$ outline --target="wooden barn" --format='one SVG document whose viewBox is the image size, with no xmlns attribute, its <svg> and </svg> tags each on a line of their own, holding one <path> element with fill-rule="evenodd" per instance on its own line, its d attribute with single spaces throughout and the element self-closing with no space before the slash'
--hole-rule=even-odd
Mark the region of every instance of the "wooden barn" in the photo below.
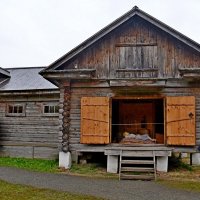
<svg viewBox="0 0 200 200">
<path fill-rule="evenodd" d="M 174 151 L 179 152 L 188 152 L 192 154 L 193 163 L 200 163 L 199 149 L 200 143 L 200 86 L 199 82 L 200 76 L 200 45 L 194 41 L 136 7 L 128 12 L 110 24 L 57 60 L 48 67 L 40 72 L 42 76 L 56 85 L 60 88 L 60 127 L 59 140 L 62 152 L 71 152 L 73 160 L 77 160 L 79 156 L 89 153 L 96 155 L 101 154 L 107 155 L 107 171 L 116 172 L 122 168 L 123 157 L 152 155 L 159 171 L 167 171 L 168 156 Z"/>
<path fill-rule="evenodd" d="M 20 68 L 4 69 L 0 68 L 0 156 L 20 157 L 52 159 L 58 158 L 58 142 L 59 120 L 59 89 L 39 75 L 39 72 L 45 67 L 36 67 L 32 68 Z"/>
</svg>

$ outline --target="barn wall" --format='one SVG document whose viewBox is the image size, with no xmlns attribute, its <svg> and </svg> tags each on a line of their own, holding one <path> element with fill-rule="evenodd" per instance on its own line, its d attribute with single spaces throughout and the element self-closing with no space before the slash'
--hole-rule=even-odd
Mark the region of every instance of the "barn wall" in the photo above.
<svg viewBox="0 0 200 200">
<path fill-rule="evenodd" d="M 148 22 L 138 17 L 129 20 L 105 36 L 73 58 L 61 66 L 59 69 L 73 68 L 96 69 L 96 78 L 128 78 L 149 77 L 170 78 L 168 77 L 178 78 L 180 77 L 179 68 L 200 68 L 200 54 L 198 52 L 174 38 L 165 32 L 157 28 Z M 120 72 L 115 70 L 122 69 L 158 69 L 158 71 L 152 72 Z"/>
<path fill-rule="evenodd" d="M 100 96 L 108 96 L 112 97 L 123 96 L 130 97 L 142 95 L 148 95 L 177 96 L 195 96 L 196 100 L 196 144 L 200 146 L 200 124 L 198 123 L 200 120 L 200 88 L 195 88 L 191 89 L 185 88 L 167 88 L 163 89 L 149 88 L 130 88 L 132 87 L 126 88 L 122 87 L 114 88 L 113 89 L 108 87 L 102 88 L 98 87 L 100 88 L 72 88 L 71 91 L 71 103 L 70 118 L 71 122 L 70 133 L 70 140 L 69 138 L 70 146 L 70 150 L 74 151 L 78 148 L 84 148 L 85 145 L 81 144 L 80 143 L 80 129 L 81 101 L 81 97 Z"/>
<path fill-rule="evenodd" d="M 58 157 L 58 142 L 59 122 L 58 115 L 54 116 L 45 116 L 43 113 L 43 104 L 54 103 L 59 103 L 59 94 L 58 92 L 54 94 L 23 95 L 13 96 L 6 95 L 1 97 L 0 104 L 0 155 L 4 156 L 19 157 L 38 158 L 53 159 Z M 9 103 L 20 103 L 25 104 L 25 116 L 6 116 L 6 105 Z"/>
</svg>

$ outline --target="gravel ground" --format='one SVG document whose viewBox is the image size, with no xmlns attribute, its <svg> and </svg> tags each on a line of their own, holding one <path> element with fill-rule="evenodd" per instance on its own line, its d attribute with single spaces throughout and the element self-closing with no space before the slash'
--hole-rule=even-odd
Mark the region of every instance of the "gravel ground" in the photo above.
<svg viewBox="0 0 200 200">
<path fill-rule="evenodd" d="M 169 188 L 159 184 L 153 181 L 130 181 L 122 180 L 122 181 L 107 179 L 91 178 L 75 176 L 71 176 L 62 174 L 58 174 L 44 173 L 28 171 L 20 169 L 5 167 L 0 167 L 0 179 L 11 183 L 27 185 L 32 186 L 39 188 L 45 188 L 79 194 L 85 194 L 100 197 L 107 199 L 114 200 L 177 200 L 200 200 L 200 193 L 191 192 L 187 192 L 187 191 Z"/>
</svg>

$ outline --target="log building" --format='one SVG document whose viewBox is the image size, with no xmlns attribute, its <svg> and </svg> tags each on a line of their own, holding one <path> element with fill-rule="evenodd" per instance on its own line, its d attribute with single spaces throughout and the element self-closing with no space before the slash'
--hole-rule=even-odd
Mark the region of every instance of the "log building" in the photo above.
<svg viewBox="0 0 200 200">
<path fill-rule="evenodd" d="M 4 148 L 13 149 L 8 145 L 19 143 L 23 146 L 27 144 L 38 144 L 37 148 L 33 146 L 27 147 L 33 155 L 39 153 L 43 154 L 45 150 L 52 150 L 49 145 L 58 145 L 58 150 L 64 153 L 71 152 L 73 160 L 78 161 L 79 156 L 90 153 L 94 155 L 98 153 L 107 155 L 107 170 L 111 172 L 120 172 L 126 169 L 122 166 L 124 157 L 144 157 L 153 156 L 154 167 L 161 171 L 167 171 L 168 156 L 174 151 L 191 153 L 193 164 L 200 164 L 200 86 L 199 82 L 200 76 L 200 45 L 194 41 L 136 7 L 129 11 L 73 49 L 46 68 L 40 71 L 41 75 L 59 88 L 59 90 L 53 86 L 42 88 L 28 88 L 29 95 L 20 90 L 9 96 L 6 87 L 2 87 L 1 96 L 5 94 L 5 100 L 1 100 L 0 115 L 0 128 L 4 132 L 14 124 L 20 125 L 18 130 L 10 130 L 5 134 L 1 134 L 1 147 L 4 143 Z M 59 124 L 54 116 L 44 116 L 44 111 L 51 108 L 44 105 L 49 102 L 57 103 L 59 97 Z M 27 135 L 33 135 L 33 127 L 41 126 L 36 134 L 40 138 L 38 142 L 34 135 L 30 141 L 24 134 L 24 125 L 22 119 L 26 120 Z M 12 109 L 19 109 L 21 114 L 21 109 L 27 108 L 26 116 L 11 117 L 12 113 L 5 113 Z M 7 101 L 14 103 L 13 94 L 19 95 L 19 101 L 26 103 L 18 107 L 10 108 Z M 1 81 L 10 76 L 9 70 L 1 70 Z M 9 142 L 16 134 L 16 143 Z M 58 133 L 58 142 L 54 139 Z M 148 159 L 142 163 L 149 163 Z"/>
<path fill-rule="evenodd" d="M 200 74 L 200 45 L 194 41 L 136 7 L 135 7 L 57 60 L 44 70 L 40 72 L 43 77 L 49 80 L 60 88 L 60 138 L 59 143 L 62 144 L 61 148 L 63 152 L 71 151 L 73 158 L 80 154 L 81 155 L 87 152 L 101 152 L 108 155 L 108 166 L 114 162 L 118 163 L 118 157 L 123 150 L 138 151 L 152 150 L 158 157 L 162 155 L 169 156 L 172 151 L 189 152 L 196 156 L 199 151 L 200 141 L 200 86 L 199 82 Z M 140 140 L 130 140 L 131 136 L 137 138 L 144 134 L 150 137 L 150 142 L 140 142 Z"/>
<path fill-rule="evenodd" d="M 37 73 L 45 67 L 36 67 L 32 68 L 18 68 L 4 69 L 0 68 L 0 156 L 20 157 L 37 158 L 54 159 L 58 157 L 58 142 L 59 120 L 58 116 L 59 106 L 59 91 L 57 87 L 46 80 Z"/>
</svg>

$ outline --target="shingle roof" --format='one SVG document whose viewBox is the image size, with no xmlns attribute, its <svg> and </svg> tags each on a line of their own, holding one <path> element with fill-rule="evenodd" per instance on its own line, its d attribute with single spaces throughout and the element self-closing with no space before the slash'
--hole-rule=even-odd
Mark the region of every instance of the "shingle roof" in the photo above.
<svg viewBox="0 0 200 200">
<path fill-rule="evenodd" d="M 5 70 L 9 72 L 10 72 L 10 78 L 9 78 L 1 84 L 0 85 L 0 91 L 10 91 L 12 90 L 17 91 L 26 90 L 53 89 L 57 89 L 57 87 L 45 79 L 40 75 L 39 74 L 40 71 L 46 67 L 28 67 L 26 68 L 9 68 Z"/>
</svg>

